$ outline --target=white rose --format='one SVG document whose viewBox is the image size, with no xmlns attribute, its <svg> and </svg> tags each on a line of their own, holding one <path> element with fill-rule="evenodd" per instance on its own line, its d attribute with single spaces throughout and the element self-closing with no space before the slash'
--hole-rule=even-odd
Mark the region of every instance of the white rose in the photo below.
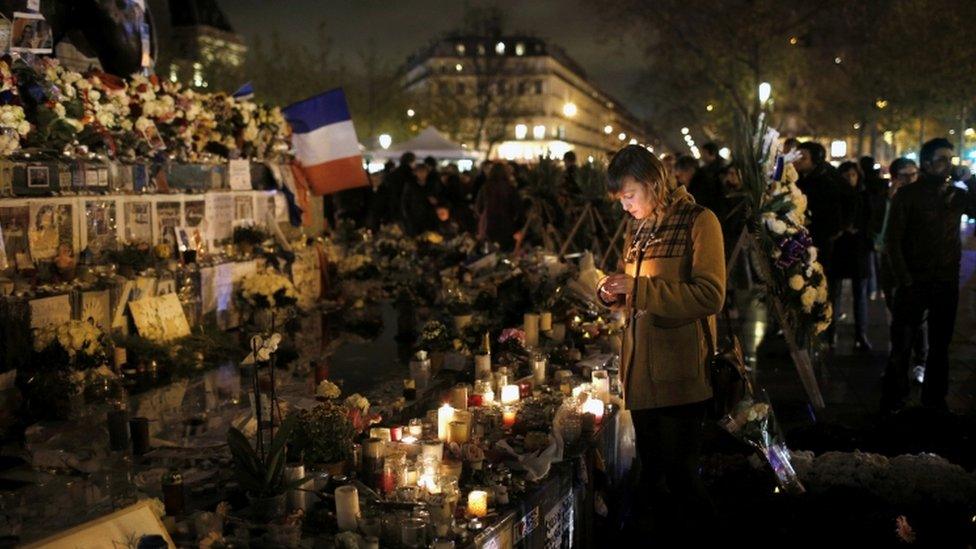
<svg viewBox="0 0 976 549">
<path fill-rule="evenodd" d="M 66 115 L 66 110 L 63 104 L 59 103 L 56 103 L 54 107 L 54 111 L 57 115 L 60 118 L 64 118 Z"/>
<path fill-rule="evenodd" d="M 800 291 L 804 286 L 805 282 L 802 276 L 798 275 L 793 275 L 789 280 L 789 284 L 790 288 L 796 291 Z"/>
<path fill-rule="evenodd" d="M 89 92 L 88 96 L 91 101 L 98 101 L 101 97 L 101 92 L 99 92 L 99 91 L 94 89 Z"/>
<path fill-rule="evenodd" d="M 817 303 L 826 303 L 828 299 L 828 290 L 825 284 L 816 288 L 817 294 Z"/>
<path fill-rule="evenodd" d="M 2 113 L 0 113 L 0 123 L 7 126 L 13 125 L 17 120 L 18 118 L 15 113 L 11 110 L 4 109 Z"/>
<path fill-rule="evenodd" d="M 767 225 L 770 231 L 777 235 L 781 235 L 785 233 L 787 229 L 787 225 L 782 221 L 778 219 L 767 219 Z"/>
<path fill-rule="evenodd" d="M 807 248 L 808 259 L 809 263 L 816 263 L 818 256 L 818 249 L 812 246 Z"/>
<path fill-rule="evenodd" d="M 21 121 L 17 127 L 17 131 L 21 136 L 25 136 L 30 133 L 31 127 L 30 123 L 26 121 Z"/>
<path fill-rule="evenodd" d="M 147 118 L 143 116 L 136 120 L 135 125 L 135 129 L 140 132 L 143 132 L 151 126 L 151 121 Z"/>
</svg>

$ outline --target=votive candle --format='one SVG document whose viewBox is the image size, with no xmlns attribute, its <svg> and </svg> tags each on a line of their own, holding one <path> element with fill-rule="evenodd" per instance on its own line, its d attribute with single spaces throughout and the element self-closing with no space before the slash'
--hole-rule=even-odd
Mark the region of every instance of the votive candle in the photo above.
<svg viewBox="0 0 976 549">
<path fill-rule="evenodd" d="M 584 403 L 582 407 L 582 413 L 587 414 L 587 413 L 592 414 L 596 425 L 599 425 L 602 421 L 605 409 L 605 405 L 603 401 L 597 398 L 589 397 Z"/>
<path fill-rule="evenodd" d="M 468 429 L 468 424 L 460 421 L 452 421 L 449 425 L 449 441 L 451 442 L 460 444 L 468 442 L 469 438 Z"/>
<path fill-rule="evenodd" d="M 474 356 L 475 372 L 475 379 L 479 379 L 490 378 L 492 373 L 491 366 L 491 355 L 487 354 L 477 354 Z"/>
<path fill-rule="evenodd" d="M 348 485 L 335 488 L 335 499 L 336 505 L 338 526 L 341 531 L 355 531 L 358 527 L 358 519 L 360 515 L 358 492 L 355 486 Z"/>
<path fill-rule="evenodd" d="M 479 490 L 472 490 L 468 495 L 467 511 L 469 516 L 473 517 L 482 518 L 487 515 L 487 492 Z"/>
<path fill-rule="evenodd" d="M 506 428 L 510 428 L 514 426 L 516 418 L 516 410 L 512 407 L 506 407 L 503 411 L 503 426 Z"/>
<path fill-rule="evenodd" d="M 525 346 L 528 348 L 533 348 L 538 346 L 539 341 L 540 319 L 539 315 L 534 313 L 525 313 L 523 317 L 523 326 L 525 337 Z"/>
<path fill-rule="evenodd" d="M 468 405 L 468 387 L 464 384 L 457 384 L 452 388 L 450 402 L 451 406 L 458 410 L 466 410 Z"/>
<path fill-rule="evenodd" d="M 443 456 L 443 442 L 437 441 L 426 441 L 423 445 L 421 454 L 422 460 L 426 460 L 428 458 L 432 458 L 439 462 Z"/>
<path fill-rule="evenodd" d="M 533 380 L 536 384 L 541 384 L 545 383 L 546 377 L 546 359 L 543 357 L 537 357 L 532 360 Z"/>
<path fill-rule="evenodd" d="M 540 313 L 539 318 L 539 327 L 540 331 L 545 332 L 552 330 L 552 313 L 547 311 Z"/>
<path fill-rule="evenodd" d="M 501 393 L 501 403 L 504 405 L 508 405 L 513 404 L 519 401 L 520 393 L 520 389 L 518 385 L 509 384 L 504 386 Z"/>
<path fill-rule="evenodd" d="M 594 370 L 591 375 L 591 380 L 593 389 L 595 396 L 606 404 L 610 399 L 610 384 L 609 375 L 606 370 Z"/>
<path fill-rule="evenodd" d="M 449 424 L 454 418 L 454 409 L 449 403 L 445 403 L 437 410 L 438 438 L 439 440 L 444 441 L 448 440 L 449 428 Z"/>
</svg>

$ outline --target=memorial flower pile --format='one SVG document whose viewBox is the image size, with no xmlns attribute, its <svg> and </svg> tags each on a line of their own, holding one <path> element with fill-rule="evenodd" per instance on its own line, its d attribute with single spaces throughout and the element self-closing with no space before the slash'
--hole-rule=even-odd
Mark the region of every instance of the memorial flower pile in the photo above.
<svg viewBox="0 0 976 549">
<path fill-rule="evenodd" d="M 297 303 L 298 295 L 293 283 L 285 276 L 272 270 L 250 274 L 242 279 L 239 294 L 240 298 L 252 307 L 261 308 L 285 307 Z"/>
<path fill-rule="evenodd" d="M 36 330 L 33 343 L 35 352 L 40 353 L 52 346 L 56 346 L 65 352 L 72 361 L 79 358 L 97 360 L 102 359 L 107 355 L 105 334 L 95 325 L 86 321 L 70 320 L 61 324 L 49 326 Z"/>
</svg>

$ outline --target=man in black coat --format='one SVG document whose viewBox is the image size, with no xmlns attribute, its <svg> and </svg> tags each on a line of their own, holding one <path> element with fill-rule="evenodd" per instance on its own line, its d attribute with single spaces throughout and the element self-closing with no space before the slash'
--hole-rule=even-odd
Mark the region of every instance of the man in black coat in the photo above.
<svg viewBox="0 0 976 549">
<path fill-rule="evenodd" d="M 416 160 L 415 154 L 411 152 L 406 152 L 401 155 L 399 166 L 390 173 L 381 184 L 381 189 L 378 197 L 385 205 L 381 218 L 383 223 L 397 223 L 402 225 L 403 221 L 402 208 L 402 198 L 404 189 L 407 183 L 415 178 L 413 167 Z"/>
<path fill-rule="evenodd" d="M 948 349 L 953 335 L 959 297 L 961 254 L 960 224 L 962 215 L 976 215 L 976 192 L 971 188 L 955 186 L 951 180 L 953 146 L 947 139 L 937 138 L 925 143 L 919 153 L 922 171 L 918 181 L 902 188 L 892 197 L 884 248 L 890 262 L 894 285 L 891 331 L 891 352 L 884 379 L 881 406 L 883 412 L 895 412 L 903 406 L 908 395 L 908 372 L 914 334 L 927 317 L 929 347 L 921 398 L 923 406 L 939 410 L 947 410 L 946 398 L 948 387 Z"/>
<path fill-rule="evenodd" d="M 845 200 L 845 184 L 839 174 L 826 160 L 826 150 L 821 144 L 813 142 L 803 142 L 797 146 L 802 156 L 793 163 L 800 176 L 797 185 L 807 198 L 807 224 L 814 244 L 818 251 L 818 260 L 824 268 L 825 272 L 829 271 L 834 242 L 850 224 L 853 214 L 851 200 Z"/>
</svg>

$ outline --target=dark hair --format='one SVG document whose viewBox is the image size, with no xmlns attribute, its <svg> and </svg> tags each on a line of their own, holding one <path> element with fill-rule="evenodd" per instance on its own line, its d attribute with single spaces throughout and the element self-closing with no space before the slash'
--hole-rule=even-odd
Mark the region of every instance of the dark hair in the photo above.
<svg viewBox="0 0 976 549">
<path fill-rule="evenodd" d="M 953 145 L 948 139 L 939 137 L 932 139 L 923 144 L 919 154 L 920 161 L 923 166 L 929 163 L 931 163 L 934 158 L 936 150 L 943 148 L 954 149 Z"/>
<path fill-rule="evenodd" d="M 701 149 L 706 152 L 715 157 L 719 156 L 719 147 L 713 142 L 707 142 L 701 146 Z"/>
<path fill-rule="evenodd" d="M 721 177 L 727 174 L 732 171 L 738 171 L 739 169 L 738 163 L 733 161 L 726 164 L 719 169 L 718 173 L 719 177 Z"/>
<path fill-rule="evenodd" d="M 898 172 L 903 168 L 907 166 L 916 166 L 917 168 L 917 163 L 913 160 L 904 157 L 900 157 L 891 162 L 889 169 L 889 173 L 892 178 L 896 177 Z"/>
<path fill-rule="evenodd" d="M 392 160 L 388 160 L 384 165 L 384 170 L 388 171 L 392 171 L 396 167 L 396 163 Z"/>
<path fill-rule="evenodd" d="M 818 143 L 810 141 L 800 143 L 797 147 L 800 150 L 804 150 L 808 152 L 815 166 L 816 165 L 822 165 L 826 160 L 826 150 L 824 146 Z"/>
<path fill-rule="evenodd" d="M 783 145 L 784 148 L 797 147 L 799 144 L 799 140 L 795 137 L 789 137 L 784 140 Z"/>
<path fill-rule="evenodd" d="M 675 170 L 697 170 L 700 166 L 699 161 L 693 157 L 688 155 L 681 155 L 675 162 Z"/>
<path fill-rule="evenodd" d="M 859 163 L 862 173 L 865 175 L 871 174 L 872 175 L 877 175 L 880 170 L 874 167 L 877 163 L 874 157 L 870 156 L 862 156 L 859 161 Z"/>
<path fill-rule="evenodd" d="M 658 208 L 667 206 L 675 186 L 675 182 L 662 162 L 644 147 L 637 145 L 627 145 L 615 153 L 610 161 L 607 171 L 608 180 L 607 187 L 609 192 L 616 193 L 621 191 L 624 178 L 629 176 L 647 187 L 650 194 L 656 197 L 655 203 Z"/>
<path fill-rule="evenodd" d="M 409 151 L 402 154 L 400 158 L 400 166 L 411 166 L 416 160 L 416 155 L 412 152 Z"/>
<path fill-rule="evenodd" d="M 563 161 L 567 163 L 571 162 L 575 163 L 577 161 L 577 157 L 574 151 L 567 151 L 563 156 Z"/>
<path fill-rule="evenodd" d="M 428 156 L 424 158 L 424 163 L 432 169 L 436 167 L 437 163 L 436 159 L 432 156 Z"/>
<path fill-rule="evenodd" d="M 853 170 L 857 173 L 858 179 L 857 184 L 859 187 L 863 184 L 864 174 L 860 166 L 857 162 L 851 161 L 845 161 L 839 165 L 837 169 L 838 173 L 842 175 L 848 171 Z"/>
<path fill-rule="evenodd" d="M 509 183 L 509 178 L 508 171 L 504 162 L 491 162 L 487 170 L 487 182 L 499 181 Z"/>
</svg>

